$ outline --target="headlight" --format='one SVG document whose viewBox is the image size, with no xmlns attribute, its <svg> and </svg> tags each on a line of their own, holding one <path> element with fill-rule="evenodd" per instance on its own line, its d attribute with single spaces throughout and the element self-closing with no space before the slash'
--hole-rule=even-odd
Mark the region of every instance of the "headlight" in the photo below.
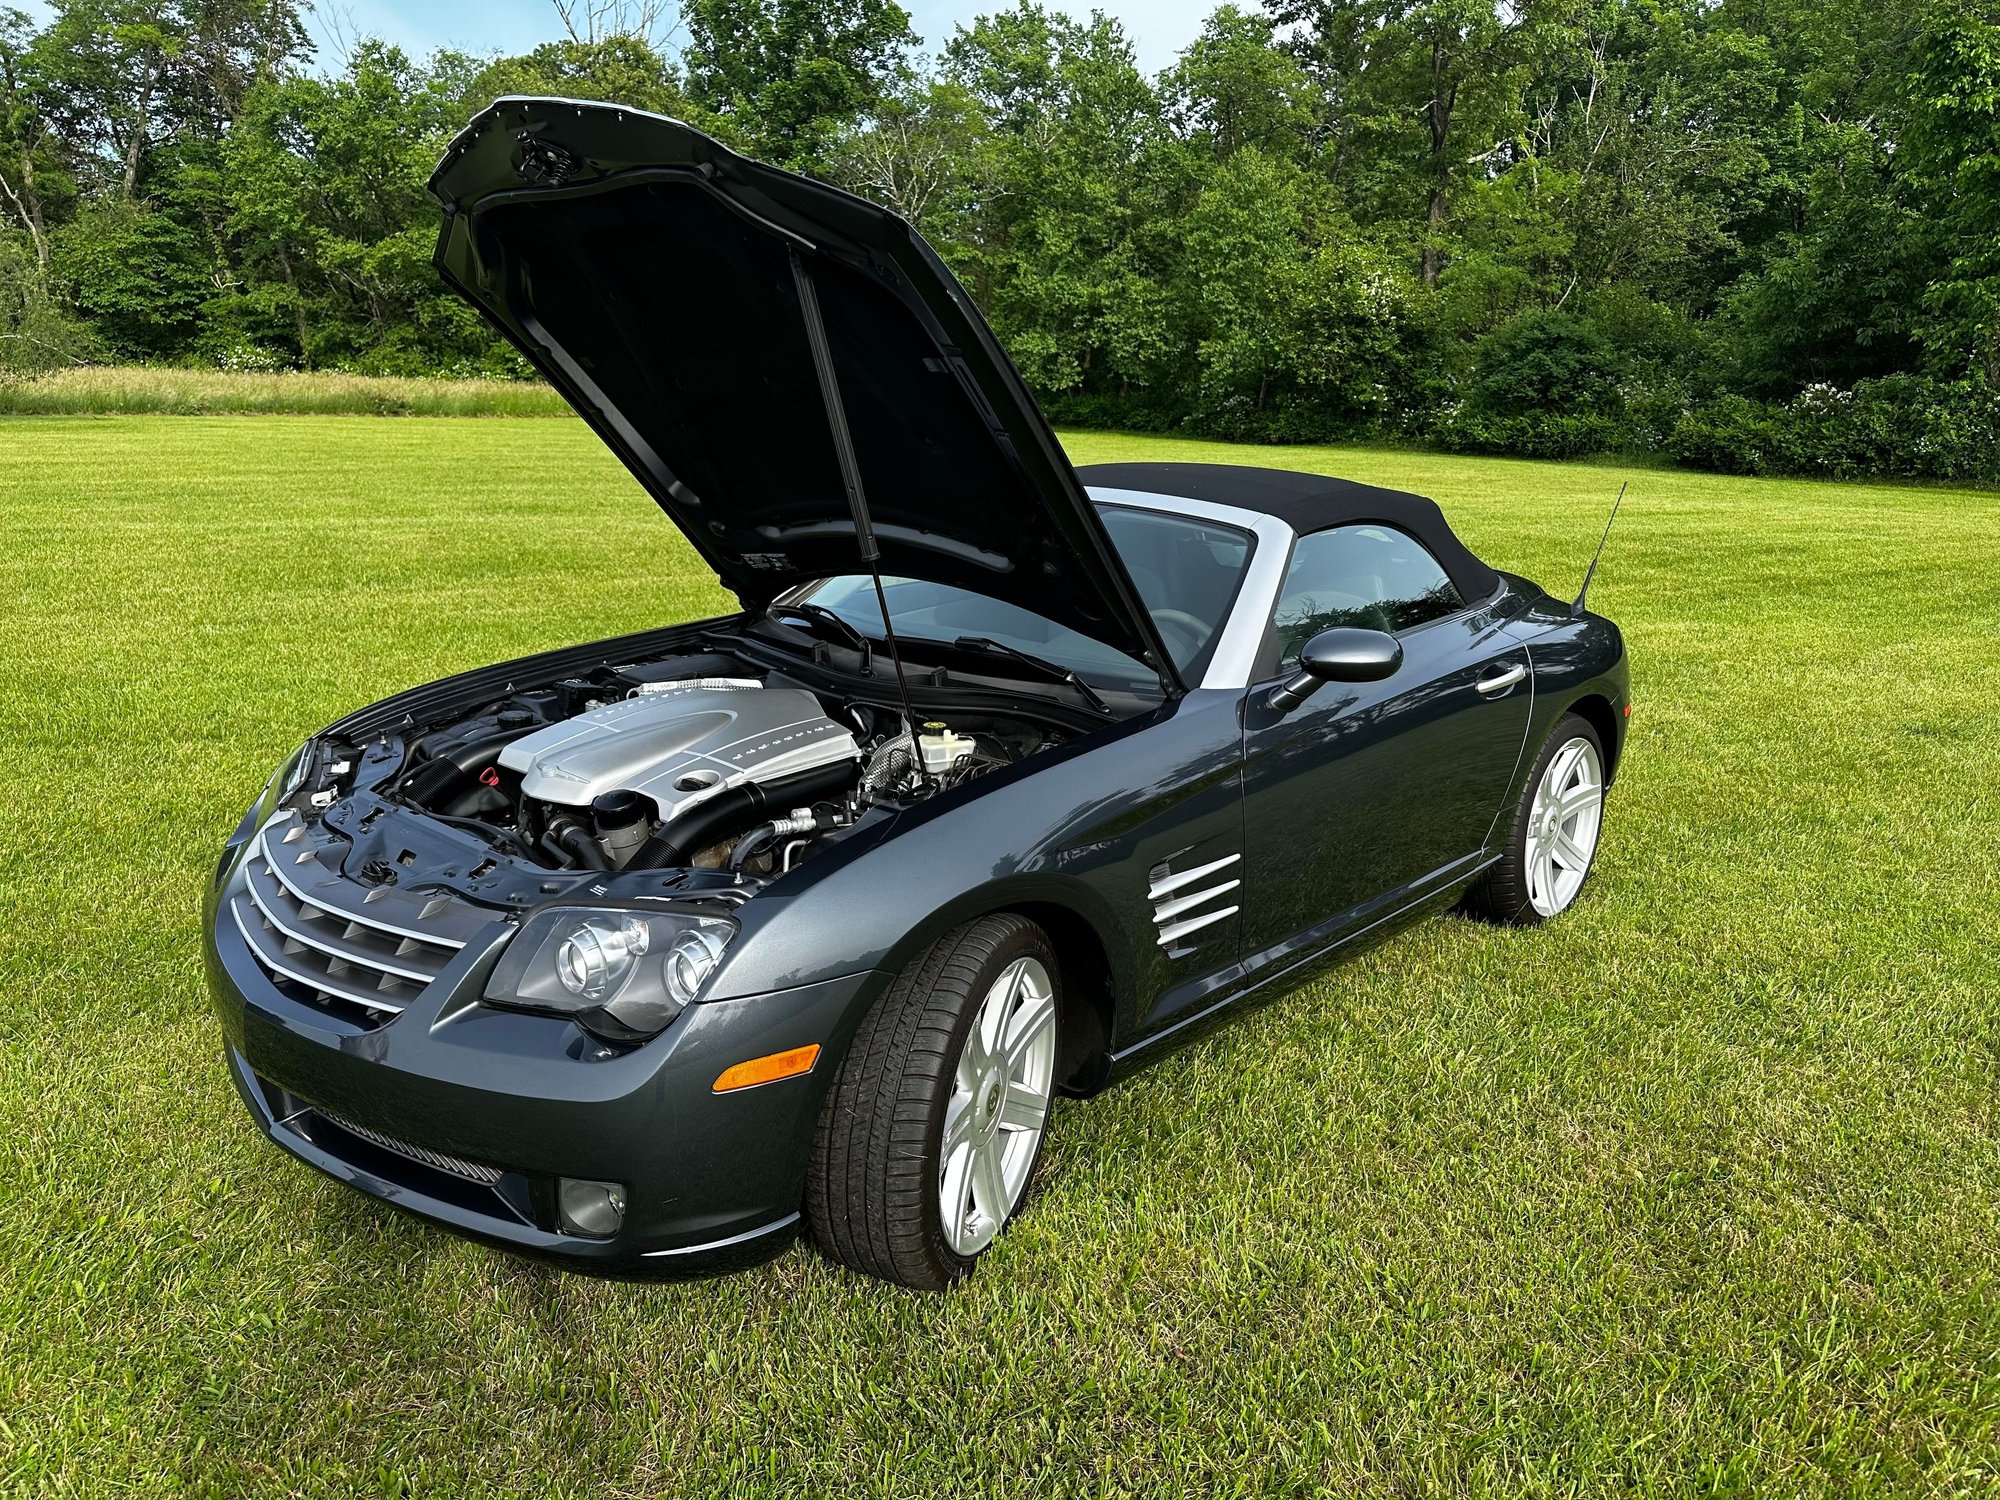
<svg viewBox="0 0 2000 1500">
<path fill-rule="evenodd" d="M 615 925 L 590 920 L 574 928 L 560 943 L 555 958 L 557 978 L 568 992 L 594 1002 L 601 1001 L 621 987 L 637 960 L 649 950 L 651 933 L 644 923 L 628 917 L 619 919 Z"/>
<path fill-rule="evenodd" d="M 218 886 L 229 876 L 238 856 L 270 819 L 284 800 L 297 790 L 307 772 L 312 744 L 310 740 L 284 760 L 272 774 L 223 847 L 213 877 Z"/>
<path fill-rule="evenodd" d="M 677 912 L 569 906 L 547 908 L 531 916 L 509 944 L 483 991 L 485 1001 L 498 1006 L 573 1016 L 589 1030 L 615 1040 L 634 1040 L 655 1035 L 698 995 L 737 929 L 727 918 Z"/>
<path fill-rule="evenodd" d="M 311 768 L 313 741 L 307 740 L 292 756 L 272 778 L 272 784 L 279 786 L 277 801 L 281 802 L 290 798 L 299 788 Z"/>
</svg>

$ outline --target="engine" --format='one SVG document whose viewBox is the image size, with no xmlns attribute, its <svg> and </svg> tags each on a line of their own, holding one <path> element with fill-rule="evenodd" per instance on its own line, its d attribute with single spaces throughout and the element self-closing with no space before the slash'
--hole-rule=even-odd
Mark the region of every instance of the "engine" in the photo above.
<svg viewBox="0 0 2000 1500">
<path fill-rule="evenodd" d="M 398 799 L 451 822 L 477 824 L 513 852 L 558 869 L 725 868 L 768 875 L 786 870 L 818 841 L 851 827 L 869 812 L 943 790 L 1030 753 L 1048 740 L 1044 732 L 1014 721 L 926 722 L 911 732 L 899 715 L 877 706 L 843 703 L 775 677 L 706 674 L 654 678 L 645 668 L 626 668 L 518 694 L 416 737 L 396 789 Z M 658 664 L 659 672 L 720 665 L 712 659 Z"/>
<path fill-rule="evenodd" d="M 605 795 L 630 791 L 652 802 L 654 817 L 672 822 L 722 789 L 775 782 L 834 766 L 852 766 L 862 754 L 853 732 L 828 718 L 813 695 L 803 689 L 765 688 L 754 682 L 650 692 L 598 708 L 514 740 L 499 754 L 498 765 L 521 775 L 521 794 L 552 804 L 585 809 Z"/>
</svg>

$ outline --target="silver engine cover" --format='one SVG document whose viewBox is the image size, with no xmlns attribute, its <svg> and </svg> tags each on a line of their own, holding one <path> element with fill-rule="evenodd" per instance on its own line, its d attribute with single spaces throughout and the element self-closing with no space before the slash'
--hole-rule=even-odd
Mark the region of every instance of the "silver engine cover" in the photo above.
<svg viewBox="0 0 2000 1500">
<path fill-rule="evenodd" d="M 580 808 L 607 791 L 628 790 L 650 797 L 668 823 L 721 790 L 750 782 L 764 783 L 860 756 L 854 735 L 826 716 L 813 694 L 797 688 L 740 688 L 658 692 L 613 703 L 520 737 L 501 751 L 500 766 L 522 773 L 525 796 Z"/>
</svg>

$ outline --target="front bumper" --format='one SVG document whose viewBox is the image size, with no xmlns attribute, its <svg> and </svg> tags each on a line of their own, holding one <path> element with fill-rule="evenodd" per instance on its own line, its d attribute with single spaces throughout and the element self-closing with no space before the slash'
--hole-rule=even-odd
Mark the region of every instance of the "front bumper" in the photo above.
<svg viewBox="0 0 2000 1500">
<path fill-rule="evenodd" d="M 278 1145 L 339 1181 L 466 1236 L 525 1255 L 604 1275 L 660 1279 L 719 1273 L 770 1258 L 797 1236 L 808 1155 L 824 1094 L 880 976 L 869 972 L 750 998 L 696 1003 L 657 1038 L 629 1052 L 605 1047 L 566 1019 L 489 1009 L 475 1000 L 509 932 L 501 921 L 470 944 L 390 1022 L 368 1030 L 346 1024 L 283 992 L 265 973 L 226 911 L 234 877 L 212 893 L 204 924 L 209 990 L 223 1029 L 230 1075 L 261 1128 Z M 566 1176 L 624 1184 L 627 1208 L 617 1235 L 595 1240 L 562 1231 L 556 1207 L 557 1182 Z M 818 1065 L 805 1076 L 719 1096 L 711 1090 L 716 1077 L 732 1063 L 816 1042 L 822 1047 Z"/>
</svg>

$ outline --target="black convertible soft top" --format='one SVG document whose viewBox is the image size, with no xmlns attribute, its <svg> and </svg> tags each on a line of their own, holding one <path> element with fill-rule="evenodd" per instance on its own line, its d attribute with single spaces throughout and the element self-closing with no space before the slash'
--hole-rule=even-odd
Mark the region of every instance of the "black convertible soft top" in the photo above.
<svg viewBox="0 0 2000 1500">
<path fill-rule="evenodd" d="M 1472 604 L 1489 598 L 1500 586 L 1500 576 L 1466 547 L 1451 529 L 1437 503 L 1425 497 L 1317 474 L 1219 464 L 1155 462 L 1089 465 L 1076 471 L 1086 486 L 1186 498 L 1270 514 L 1304 535 L 1338 526 L 1374 521 L 1393 526 L 1414 536 L 1438 560 L 1465 600 Z"/>
</svg>

